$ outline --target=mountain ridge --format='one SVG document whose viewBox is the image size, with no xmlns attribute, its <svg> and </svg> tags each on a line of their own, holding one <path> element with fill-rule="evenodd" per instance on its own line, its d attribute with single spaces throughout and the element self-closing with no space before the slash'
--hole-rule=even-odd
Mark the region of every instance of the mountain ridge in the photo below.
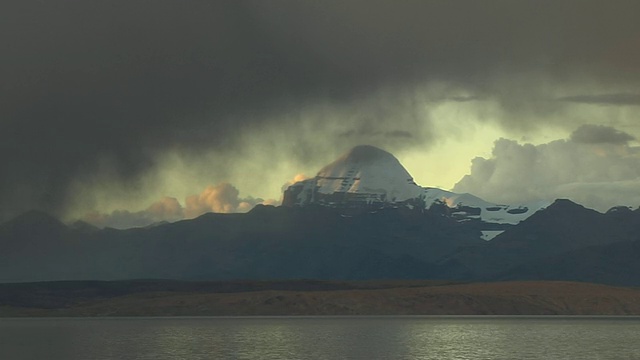
<svg viewBox="0 0 640 360">
<path fill-rule="evenodd" d="M 245 214 L 208 213 L 196 218 L 146 227 L 120 230 L 108 228 L 100 229 L 81 223 L 66 225 L 42 212 L 29 212 L 0 225 L 0 282 L 68 280 L 122 280 L 136 278 L 160 278 L 182 280 L 283 279 L 365 280 L 374 279 L 420 279 L 470 281 L 487 281 L 505 279 L 536 279 L 537 274 L 547 280 L 563 280 L 602 281 L 619 285 L 640 285 L 640 271 L 628 259 L 628 254 L 635 254 L 635 243 L 640 232 L 640 211 L 618 206 L 602 214 L 566 199 L 559 199 L 537 211 L 519 206 L 491 204 L 470 194 L 456 194 L 439 189 L 419 187 L 393 155 L 377 148 L 359 147 L 323 168 L 318 177 L 290 186 L 286 198 L 291 199 L 291 191 L 312 185 L 315 190 L 303 196 L 316 197 L 324 186 L 330 198 L 289 206 L 258 205 Z M 394 186 L 420 192 L 418 197 L 398 201 L 385 197 L 389 189 L 372 187 L 368 177 L 387 170 L 388 166 L 379 166 L 381 160 L 397 171 L 390 175 Z M 511 214 L 516 222 L 487 221 L 486 213 Z M 587 270 L 590 262 L 605 270 L 598 272 Z M 343 188 L 353 189 L 354 198 L 347 197 L 348 192 L 334 192 Z M 615 259 L 621 259 L 627 273 L 620 271 Z M 372 202 L 371 191 L 379 191 Z"/>
<path fill-rule="evenodd" d="M 517 225 L 513 225 L 491 241 L 481 240 L 482 223 L 469 221 L 461 222 L 443 214 L 445 205 L 428 209 L 386 208 L 349 215 L 338 209 L 320 206 L 294 208 L 262 205 L 245 214 L 206 214 L 194 219 L 159 225 L 154 227 L 119 230 L 106 228 L 89 231 L 81 227 L 67 226 L 60 232 L 32 229 L 30 239 L 21 231 L 11 232 L 6 229 L 22 229 L 5 222 L 0 242 L 0 282 L 67 280 L 116 280 L 136 278 L 156 278 L 204 280 L 316 278 L 328 280 L 403 279 L 422 279 L 468 281 L 483 281 L 505 279 L 534 279 L 537 272 L 546 274 L 544 280 L 564 280 L 601 281 L 618 285 L 640 285 L 640 273 L 619 278 L 622 272 L 609 271 L 610 274 L 567 278 L 557 271 L 550 271 L 549 261 L 562 262 L 563 257 L 573 257 L 574 268 L 588 268 L 575 254 L 592 246 L 609 246 L 613 249 L 628 241 L 635 241 L 640 230 L 640 213 L 636 211 L 618 211 L 602 214 L 575 204 L 560 201 Z M 601 268 L 616 269 L 615 256 L 604 256 L 599 260 Z M 583 230 L 572 235 L 561 229 L 568 223 Z M 555 219 L 559 227 L 544 227 L 547 218 Z M 580 212 L 558 215 L 559 210 Z M 26 241 L 27 246 L 6 246 Z M 617 250 L 610 250 L 621 258 L 627 258 Z M 592 238 L 582 239 L 583 234 L 593 234 Z M 599 252 L 592 252 L 588 259 L 593 259 Z"/>
<path fill-rule="evenodd" d="M 459 221 L 479 220 L 486 223 L 499 224 L 516 224 L 550 204 L 544 200 L 525 204 L 505 205 L 491 203 L 474 195 L 466 193 L 459 194 L 433 187 L 422 187 L 416 184 L 412 176 L 392 154 L 378 148 L 367 145 L 360 145 L 351 149 L 334 161 L 320 169 L 315 177 L 292 184 L 284 191 L 282 205 L 290 207 L 307 206 L 312 204 L 343 209 L 365 209 L 402 206 L 412 208 L 416 207 L 428 209 L 435 204 L 442 203 L 451 209 L 450 214 Z"/>
</svg>

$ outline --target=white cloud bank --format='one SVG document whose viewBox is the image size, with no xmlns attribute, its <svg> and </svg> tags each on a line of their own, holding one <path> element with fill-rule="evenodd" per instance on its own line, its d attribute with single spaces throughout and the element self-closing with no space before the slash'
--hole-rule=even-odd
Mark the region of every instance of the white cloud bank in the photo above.
<svg viewBox="0 0 640 360">
<path fill-rule="evenodd" d="M 542 199 L 550 201 L 559 198 L 568 198 L 585 206 L 604 211 L 614 206 L 625 205 L 636 207 L 640 205 L 640 147 L 628 145 L 635 137 L 611 127 L 598 125 L 583 125 L 574 131 L 568 139 L 558 140 L 539 145 L 521 144 L 513 140 L 501 138 L 495 142 L 491 158 L 478 157 L 472 160 L 470 174 L 464 176 L 452 189 L 456 192 L 468 192 L 492 202 L 507 203 L 516 203 Z"/>
</svg>

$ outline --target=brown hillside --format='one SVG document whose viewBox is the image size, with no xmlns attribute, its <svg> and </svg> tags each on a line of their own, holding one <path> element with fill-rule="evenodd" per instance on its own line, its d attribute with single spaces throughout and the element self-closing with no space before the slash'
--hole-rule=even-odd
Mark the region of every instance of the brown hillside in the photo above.
<svg viewBox="0 0 640 360">
<path fill-rule="evenodd" d="M 74 304 L 46 309 L 40 307 L 0 306 L 0 316 L 213 316 L 236 315 L 555 315 L 640 315 L 640 290 L 585 283 L 563 282 L 498 282 L 416 287 L 406 287 L 405 283 L 395 288 L 354 289 L 344 290 L 264 290 L 240 292 L 210 293 L 175 291 L 160 291 L 138 292 L 107 298 L 88 298 Z"/>
</svg>

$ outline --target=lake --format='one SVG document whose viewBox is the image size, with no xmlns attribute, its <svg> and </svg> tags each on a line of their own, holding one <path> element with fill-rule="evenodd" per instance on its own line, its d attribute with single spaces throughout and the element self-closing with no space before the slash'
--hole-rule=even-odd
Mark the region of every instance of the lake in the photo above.
<svg viewBox="0 0 640 360">
<path fill-rule="evenodd" d="M 83 359 L 375 359 L 624 359 L 640 359 L 640 317 L 443 317 L 418 316 L 396 317 L 364 317 L 260 317 L 162 318 L 58 318 L 0 319 L 0 359 Z"/>
</svg>

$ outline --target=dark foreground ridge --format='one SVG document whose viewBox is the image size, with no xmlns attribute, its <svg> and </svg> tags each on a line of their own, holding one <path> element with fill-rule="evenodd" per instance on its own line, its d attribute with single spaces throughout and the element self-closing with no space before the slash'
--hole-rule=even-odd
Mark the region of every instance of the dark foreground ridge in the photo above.
<svg viewBox="0 0 640 360">
<path fill-rule="evenodd" d="M 0 317 L 121 316 L 240 316 L 263 315 L 640 315 L 640 289 L 576 282 L 530 282 L 456 283 L 440 281 L 321 281 L 311 280 L 196 282 L 152 280 L 132 281 L 76 281 L 0 284 Z"/>
<path fill-rule="evenodd" d="M 603 214 L 566 200 L 558 200 L 545 209 L 537 212 L 517 225 L 507 227 L 491 241 L 481 240 L 481 232 L 487 225 L 478 220 L 460 222 L 448 215 L 450 209 L 443 205 L 424 209 L 394 208 L 364 209 L 346 214 L 342 210 L 316 206 L 294 208 L 258 206 L 246 214 L 206 214 L 195 219 L 126 230 L 97 229 L 80 224 L 68 226 L 43 213 L 32 212 L 0 225 L 0 283 L 71 280 L 171 279 L 197 281 L 230 281 L 236 279 L 266 280 L 273 279 L 317 279 L 337 281 L 383 279 L 411 279 L 452 280 L 464 282 L 497 281 L 577 281 L 622 286 L 640 286 L 640 211 L 617 207 Z"/>
</svg>

